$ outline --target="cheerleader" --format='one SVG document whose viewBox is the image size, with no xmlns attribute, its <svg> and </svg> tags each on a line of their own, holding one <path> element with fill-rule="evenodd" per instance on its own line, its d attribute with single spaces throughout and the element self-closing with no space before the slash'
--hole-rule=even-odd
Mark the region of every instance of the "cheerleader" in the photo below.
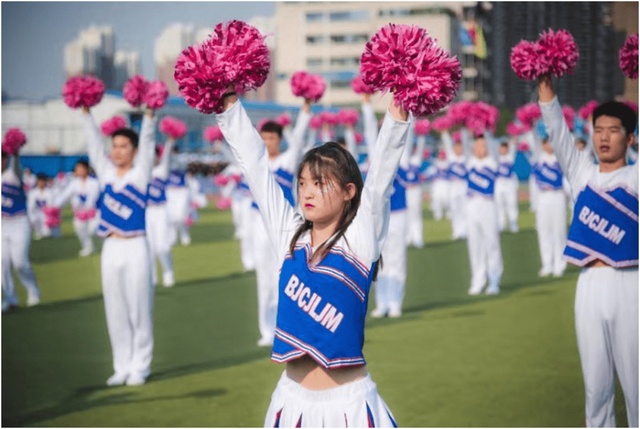
<svg viewBox="0 0 640 429">
<path fill-rule="evenodd" d="M 25 168 L 23 174 L 23 180 L 25 192 L 27 192 L 34 188 L 36 185 L 37 178 L 36 177 L 32 172 L 33 171 L 29 168 Z"/>
<path fill-rule="evenodd" d="M 176 243 L 179 235 L 180 243 L 184 246 L 190 245 L 191 241 L 191 237 L 189 233 L 189 228 L 186 223 L 190 210 L 190 191 L 186 181 L 186 170 L 178 167 L 179 162 L 175 156 L 173 162 L 174 167 L 169 174 L 165 190 L 170 223 L 171 228 L 169 233 L 172 245 Z M 174 146 L 174 153 L 178 152 L 177 146 Z"/>
<path fill-rule="evenodd" d="M 438 221 L 442 220 L 446 211 L 450 197 L 450 185 L 451 181 L 449 177 L 449 163 L 446 158 L 446 151 L 442 150 L 438 152 L 438 156 L 435 165 L 430 166 L 427 174 L 429 179 L 431 180 L 430 195 L 430 205 L 435 220 Z"/>
<path fill-rule="evenodd" d="M 504 231 L 508 222 L 509 230 L 516 233 L 519 229 L 518 224 L 518 203 L 517 199 L 518 185 L 518 179 L 513 169 L 517 150 L 516 141 L 500 142 L 499 152 L 500 150 L 498 170 L 495 185 L 495 196 L 498 218 L 498 222 L 500 231 Z"/>
<path fill-rule="evenodd" d="M 71 207 L 74 213 L 73 227 L 81 245 L 79 256 L 84 257 L 88 256 L 94 252 L 94 245 L 92 237 L 96 230 L 100 220 L 100 216 L 97 210 L 98 206 L 98 200 L 100 196 L 100 185 L 96 178 L 89 176 L 89 163 L 85 160 L 79 160 L 74 167 L 74 177 L 69 186 L 64 189 L 62 193 L 56 196 L 54 206 L 60 208 L 69 201 L 71 202 Z"/>
<path fill-rule="evenodd" d="M 31 240 L 31 230 L 27 216 L 26 198 L 20 170 L 18 153 L 12 156 L 2 151 L 2 288 L 3 292 L 2 313 L 19 304 L 17 293 L 15 289 L 12 268 L 15 270 L 20 280 L 27 291 L 27 306 L 33 306 L 40 303 L 40 291 L 30 262 L 29 255 Z"/>
<path fill-rule="evenodd" d="M 266 149 L 234 93 L 225 95 L 225 111 L 217 116 L 217 121 L 245 174 L 274 247 L 277 267 L 281 266 L 276 335 L 272 352 L 272 361 L 288 364 L 274 393 L 265 421 L 265 426 L 281 426 L 336 427 L 346 425 L 360 427 L 374 424 L 378 426 L 396 426 L 393 418 L 367 371 L 362 353 L 368 291 L 378 269 L 378 263 L 389 220 L 389 198 L 409 126 L 407 114 L 391 103 L 373 152 L 365 186 L 355 160 L 336 143 L 328 143 L 307 153 L 295 177 L 298 183 L 298 193 L 302 215 L 291 206 L 270 169 L 270 149 Z"/>
<path fill-rule="evenodd" d="M 421 169 L 426 139 L 425 135 L 417 135 L 416 149 L 410 159 L 409 171 L 407 173 L 407 181 L 408 185 L 406 193 L 407 201 L 408 224 L 407 233 L 407 244 L 420 249 L 424 246 L 423 231 L 423 190 L 422 186 L 423 180 Z"/>
<path fill-rule="evenodd" d="M 151 282 L 149 247 L 145 235 L 145 210 L 147 203 L 147 190 L 153 167 L 153 137 L 156 127 L 156 120 L 151 109 L 144 115 L 141 127 L 140 138 L 132 129 L 121 129 L 112 134 L 112 151 L 110 157 L 106 154 L 99 129 L 88 108 L 84 107 L 83 126 L 90 161 L 104 190 L 100 204 L 100 221 L 97 234 L 105 239 L 102 247 L 101 266 L 102 287 L 108 331 L 112 350 L 114 374 L 107 380 L 107 385 L 143 385 L 150 372 L 153 349 L 153 311 L 154 289 Z"/>
<path fill-rule="evenodd" d="M 48 237 L 52 235 L 52 230 L 47 221 L 47 216 L 43 210 L 45 207 L 49 207 L 53 205 L 53 190 L 46 187 L 48 177 L 43 174 L 37 174 L 36 187 L 29 191 L 27 195 L 27 212 L 30 223 L 34 231 L 34 236 L 35 240 L 39 240 L 44 237 Z"/>
<path fill-rule="evenodd" d="M 451 215 L 452 240 L 463 239 L 467 238 L 467 210 L 466 210 L 468 186 L 466 160 L 462 144 L 454 141 L 449 132 L 445 130 L 441 135 L 443 145 L 449 165 L 448 173 L 450 197 L 449 204 Z"/>
</svg>

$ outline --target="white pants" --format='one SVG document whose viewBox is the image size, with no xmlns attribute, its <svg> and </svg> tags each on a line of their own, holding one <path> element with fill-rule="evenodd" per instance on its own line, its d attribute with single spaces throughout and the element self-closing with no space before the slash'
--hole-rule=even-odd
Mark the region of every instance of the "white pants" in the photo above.
<svg viewBox="0 0 640 429">
<path fill-rule="evenodd" d="M 87 221 L 83 221 L 75 217 L 74 216 L 73 223 L 74 230 L 80 242 L 82 249 L 88 251 L 93 251 L 94 247 L 92 236 L 95 232 L 99 223 L 100 219 L 100 214 L 98 211 L 95 216 L 91 219 Z"/>
<path fill-rule="evenodd" d="M 160 261 L 162 268 L 164 279 L 170 278 L 173 279 L 173 261 L 171 253 L 171 246 L 169 234 L 170 224 L 166 204 L 147 206 L 145 213 L 146 230 L 146 234 L 149 245 L 151 279 L 154 286 L 158 283 L 156 265 L 155 261 L 156 257 Z"/>
<path fill-rule="evenodd" d="M 186 245 L 190 244 L 191 240 L 189 233 L 189 229 L 186 222 L 190 212 L 190 192 L 188 188 L 174 188 L 168 187 L 166 190 L 167 205 L 170 223 L 170 232 L 169 232 L 172 245 L 176 243 L 179 235 L 181 244 Z"/>
<path fill-rule="evenodd" d="M 529 188 L 529 192 L 530 206 L 529 211 L 532 212 L 536 212 L 537 208 L 537 204 L 538 188 L 533 173 L 532 173 L 529 178 L 528 182 Z"/>
<path fill-rule="evenodd" d="M 547 191 L 539 190 L 537 195 L 536 226 L 542 266 L 541 271 L 545 273 L 553 273 L 556 275 L 560 275 L 565 271 L 566 265 L 562 258 L 563 252 L 566 244 L 567 232 L 566 221 L 567 217 L 566 204 L 566 198 L 563 190 Z"/>
<path fill-rule="evenodd" d="M 407 187 L 406 193 L 408 218 L 407 239 L 407 243 L 415 247 L 420 248 L 424 246 L 423 231 L 423 190 L 421 185 Z"/>
<path fill-rule="evenodd" d="M 254 238 L 253 225 L 253 219 L 252 198 L 244 196 L 240 199 L 239 206 L 239 229 L 238 234 L 240 238 L 241 261 L 245 271 L 251 271 L 256 269 L 256 263 L 254 255 L 254 246 L 253 242 Z"/>
<path fill-rule="evenodd" d="M 431 186 L 431 202 L 430 206 L 435 220 L 440 220 L 443 218 L 445 211 L 449 206 L 450 195 L 449 194 L 449 181 L 438 179 L 440 180 L 435 180 Z"/>
<path fill-rule="evenodd" d="M 46 218 L 44 213 L 38 210 L 38 211 L 34 213 L 31 219 L 31 223 L 36 240 L 37 240 L 43 237 L 48 237 L 52 235 L 51 229 L 45 223 Z"/>
<path fill-rule="evenodd" d="M 518 232 L 518 203 L 517 199 L 518 183 L 517 179 L 513 178 L 500 178 L 495 181 L 495 199 L 496 203 L 499 229 L 501 231 L 505 230 L 508 221 L 509 230 L 513 232 Z"/>
<path fill-rule="evenodd" d="M 31 240 L 31 229 L 26 215 L 20 215 L 13 217 L 2 217 L 2 288 L 4 295 L 4 300 L 14 305 L 18 305 L 18 298 L 15 288 L 12 269 L 12 266 L 16 271 L 20 280 L 27 291 L 29 298 L 34 299 L 41 296 L 37 283 L 36 278 L 30 263 L 29 255 Z"/>
<path fill-rule="evenodd" d="M 467 217 L 468 221 L 467 242 L 471 272 L 471 280 L 470 293 L 480 293 L 488 280 L 490 289 L 494 291 L 499 290 L 500 280 L 503 270 L 503 265 L 495 203 L 493 199 L 476 196 L 469 199 L 467 206 Z"/>
<path fill-rule="evenodd" d="M 271 401 L 265 420 L 264 427 L 357 427 L 397 427 L 395 420 L 384 401 L 377 391 L 377 387 L 369 375 L 362 379 L 330 389 L 322 390 L 312 390 L 305 388 L 288 377 L 285 369 L 274 392 Z"/>
<path fill-rule="evenodd" d="M 269 237 L 261 215 L 257 209 L 252 209 L 253 250 L 256 266 L 258 308 L 258 323 L 261 339 L 268 340 L 272 340 L 274 336 L 276 324 L 278 300 L 278 291 L 279 269 L 277 265 L 277 259 L 275 255 L 275 250 Z"/>
<path fill-rule="evenodd" d="M 467 234 L 467 212 L 466 208 L 467 200 L 467 183 L 463 181 L 452 181 L 450 183 L 450 207 L 452 219 L 451 218 L 452 235 L 452 239 L 466 238 Z"/>
<path fill-rule="evenodd" d="M 235 229 L 234 235 L 236 239 L 241 239 L 241 235 L 242 215 L 243 215 L 242 208 L 242 200 L 243 200 L 242 196 L 236 194 L 235 192 L 232 196 L 231 203 L 232 201 L 231 207 L 232 219 L 234 226 L 234 231 Z"/>
<path fill-rule="evenodd" d="M 151 283 L 149 250 L 147 241 L 144 236 L 125 239 L 119 238 L 105 238 L 101 258 L 101 267 L 102 287 L 108 331 L 112 349 L 113 366 L 115 374 L 139 374 L 145 376 L 149 376 L 154 343 L 153 330 L 153 313 L 154 289 Z"/>
<path fill-rule="evenodd" d="M 391 212 L 389 223 L 389 230 L 382 251 L 383 262 L 382 267 L 378 274 L 378 278 L 375 286 L 376 292 L 376 310 L 386 312 L 390 310 L 395 311 L 401 310 L 405 292 L 405 285 L 407 272 L 406 265 L 406 243 L 407 211 L 405 210 Z"/>
<path fill-rule="evenodd" d="M 616 269 L 609 267 L 583 269 L 578 280 L 575 302 L 575 319 L 577 339 L 585 387 L 586 401 L 586 422 L 588 427 L 615 427 L 614 390 L 614 368 L 624 393 L 629 427 L 638 427 L 638 298 L 638 268 Z"/>
</svg>

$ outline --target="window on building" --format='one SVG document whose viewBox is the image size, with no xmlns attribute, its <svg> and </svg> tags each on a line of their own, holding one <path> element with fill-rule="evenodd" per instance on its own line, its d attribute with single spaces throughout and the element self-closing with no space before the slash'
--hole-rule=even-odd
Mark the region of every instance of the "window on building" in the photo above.
<svg viewBox="0 0 640 429">
<path fill-rule="evenodd" d="M 277 75 L 277 80 L 285 80 L 287 79 L 287 75 L 284 73 L 280 73 L 278 74 Z"/>
<path fill-rule="evenodd" d="M 311 35 L 306 37 L 306 43 L 312 45 L 316 45 L 324 43 L 324 36 L 320 35 Z"/>
<path fill-rule="evenodd" d="M 331 34 L 330 39 L 332 43 L 341 44 L 346 44 L 365 43 L 369 41 L 369 36 L 366 34 L 337 34 L 332 36 Z"/>
<path fill-rule="evenodd" d="M 321 58 L 307 58 L 307 60 L 306 62 L 308 67 L 318 67 L 322 66 L 323 62 L 323 59 Z"/>
<path fill-rule="evenodd" d="M 351 81 L 349 80 L 335 80 L 329 82 L 329 87 L 332 89 L 339 89 L 350 88 Z"/>
<path fill-rule="evenodd" d="M 359 65 L 360 57 L 344 57 L 342 58 L 331 58 L 330 60 L 330 64 L 331 66 L 354 67 L 358 67 Z"/>
<path fill-rule="evenodd" d="M 354 11 L 340 11 L 330 12 L 329 17 L 330 21 L 364 21 L 369 19 L 369 10 L 356 10 Z"/>
<path fill-rule="evenodd" d="M 324 17 L 324 12 L 310 12 L 306 14 L 306 21 L 309 22 L 315 22 L 322 21 Z"/>
<path fill-rule="evenodd" d="M 410 16 L 426 15 L 437 14 L 445 14 L 449 15 L 453 13 L 448 9 L 438 7 L 432 8 L 423 7 L 421 8 L 405 8 L 383 9 L 379 10 L 378 15 L 381 17 L 387 17 Z"/>
</svg>

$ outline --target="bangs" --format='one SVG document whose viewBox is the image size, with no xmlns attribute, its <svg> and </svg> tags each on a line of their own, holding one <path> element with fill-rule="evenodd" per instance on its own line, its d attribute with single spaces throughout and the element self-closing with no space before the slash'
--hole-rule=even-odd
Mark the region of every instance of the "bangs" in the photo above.
<svg viewBox="0 0 640 429">
<path fill-rule="evenodd" d="M 324 185 L 332 181 L 339 183 L 341 182 L 335 171 L 337 164 L 335 160 L 318 154 L 317 152 L 304 159 L 299 169 L 298 176 L 298 180 L 300 180 L 305 167 L 308 167 L 309 173 L 312 179 L 318 181 Z"/>
</svg>

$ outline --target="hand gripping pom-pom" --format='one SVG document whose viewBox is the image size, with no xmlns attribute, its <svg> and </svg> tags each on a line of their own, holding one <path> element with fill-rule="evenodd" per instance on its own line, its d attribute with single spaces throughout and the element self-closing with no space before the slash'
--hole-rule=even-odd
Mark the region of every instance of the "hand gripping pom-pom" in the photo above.
<svg viewBox="0 0 640 429">
<path fill-rule="evenodd" d="M 62 93 L 65 104 L 74 109 L 81 107 L 92 107 L 96 105 L 102 100 L 105 90 L 105 86 L 102 81 L 92 76 L 88 75 L 69 78 L 64 84 Z"/>
<path fill-rule="evenodd" d="M 542 33 L 537 42 L 539 55 L 539 75 L 551 73 L 556 77 L 562 77 L 565 73 L 572 74 L 575 68 L 579 58 L 579 54 L 577 46 L 572 36 L 568 31 L 561 29 L 554 33 L 554 31 L 550 29 Z"/>
<path fill-rule="evenodd" d="M 101 125 L 101 131 L 104 136 L 110 136 L 117 131 L 127 126 L 125 118 L 120 116 L 114 116 L 113 118 L 103 121 Z"/>
<path fill-rule="evenodd" d="M 309 122 L 309 127 L 316 130 L 320 128 L 322 126 L 323 122 L 323 120 L 321 116 L 320 115 L 316 115 L 311 118 Z"/>
<path fill-rule="evenodd" d="M 162 108 L 165 104 L 169 95 L 168 89 L 166 85 L 163 81 L 153 81 L 148 84 L 144 97 L 144 102 L 148 108 L 153 109 L 158 109 Z"/>
<path fill-rule="evenodd" d="M 355 131 L 357 132 L 354 133 L 355 139 L 356 144 L 361 144 L 364 140 L 364 139 L 363 135 L 359 132 Z"/>
<path fill-rule="evenodd" d="M 126 101 L 133 107 L 138 107 L 144 102 L 144 98 L 147 88 L 148 84 L 145 79 L 142 75 L 133 75 L 125 84 L 123 88 L 123 96 Z"/>
<path fill-rule="evenodd" d="M 415 124 L 415 134 L 418 135 L 426 135 L 430 132 L 431 125 L 428 119 L 423 119 L 425 120 L 417 120 Z"/>
<path fill-rule="evenodd" d="M 575 112 L 572 107 L 568 106 L 563 106 L 562 109 L 563 114 L 565 119 L 565 121 L 570 131 L 573 131 L 574 128 Z"/>
<path fill-rule="evenodd" d="M 538 53 L 539 47 L 537 42 L 531 42 L 526 40 L 522 40 L 512 48 L 510 59 L 511 67 L 519 78 L 525 80 L 535 80 L 538 76 L 540 71 L 539 52 Z"/>
<path fill-rule="evenodd" d="M 25 134 L 18 128 L 9 128 L 5 134 L 2 143 L 2 152 L 3 152 L 9 155 L 15 155 L 19 150 L 27 141 Z"/>
<path fill-rule="evenodd" d="M 596 100 L 592 100 L 580 108 L 578 114 L 580 118 L 585 120 L 589 118 L 588 117 L 592 115 L 593 111 L 598 107 L 598 103 Z"/>
<path fill-rule="evenodd" d="M 454 97 L 459 86 L 462 75 L 460 64 L 456 57 L 452 58 L 427 34 L 426 30 L 416 26 L 389 24 L 377 32 L 367 44 L 361 58 L 360 71 L 364 83 L 376 90 L 394 92 L 394 97 L 404 110 L 412 112 L 416 116 L 424 116 L 432 114 L 449 104 Z"/>
<path fill-rule="evenodd" d="M 337 115 L 338 123 L 345 125 L 355 126 L 359 119 L 359 115 L 357 111 L 353 109 L 341 109 Z"/>
<path fill-rule="evenodd" d="M 205 128 L 204 134 L 205 140 L 212 143 L 219 140 L 223 140 L 223 135 L 221 131 L 219 126 L 209 126 Z"/>
<path fill-rule="evenodd" d="M 309 74 L 304 71 L 299 71 L 292 74 L 291 83 L 292 93 L 297 96 L 316 102 L 322 97 L 326 89 L 326 84 L 324 80 L 320 75 L 314 74 Z"/>
<path fill-rule="evenodd" d="M 183 137 L 187 132 L 187 128 L 186 123 L 176 118 L 169 116 L 165 116 L 160 123 L 160 131 L 165 134 L 177 140 Z"/>
<path fill-rule="evenodd" d="M 356 94 L 371 94 L 375 93 L 375 90 L 370 86 L 364 83 L 361 76 L 357 75 L 351 82 L 351 86 L 353 90 Z"/>
<path fill-rule="evenodd" d="M 292 123 L 292 121 L 291 116 L 287 113 L 285 112 L 274 121 L 283 127 L 286 127 Z"/>
<path fill-rule="evenodd" d="M 619 52 L 619 63 L 624 75 L 632 79 L 638 79 L 638 34 L 630 34 L 627 38 L 623 46 Z"/>
<path fill-rule="evenodd" d="M 247 91 L 261 87 L 266 81 L 270 66 L 269 50 L 264 42 L 264 36 L 255 28 L 241 21 L 233 20 L 225 24 L 219 23 L 210 37 L 203 42 L 186 48 L 179 56 L 176 63 L 174 77 L 187 104 L 205 114 L 222 113 L 224 101 L 221 96 L 227 92 L 229 86 L 233 85 L 238 90 Z"/>
</svg>

